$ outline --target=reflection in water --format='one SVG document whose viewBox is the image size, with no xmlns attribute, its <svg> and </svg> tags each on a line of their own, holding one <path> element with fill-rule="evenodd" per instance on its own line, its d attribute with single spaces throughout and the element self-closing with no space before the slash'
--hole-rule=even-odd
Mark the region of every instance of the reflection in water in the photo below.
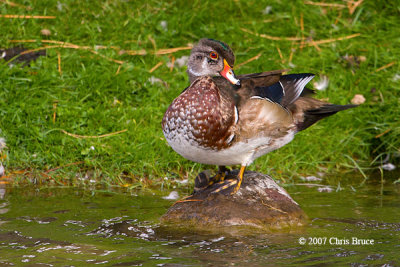
<svg viewBox="0 0 400 267">
<path fill-rule="evenodd" d="M 288 231 L 281 233 L 263 233 L 257 232 L 244 236 L 234 232 L 195 232 L 191 229 L 174 228 L 160 225 L 158 219 L 173 202 L 163 199 L 161 195 L 146 194 L 133 196 L 127 193 L 97 192 L 89 192 L 76 189 L 59 189 L 55 188 L 38 190 L 12 189 L 5 191 L 0 202 L 0 265 L 18 265 L 22 263 L 54 265 L 81 265 L 94 264 L 112 266 L 200 266 L 208 265 L 219 266 L 230 264 L 242 267 L 244 263 L 251 266 L 286 265 L 319 265 L 328 263 L 336 265 L 351 264 L 356 266 L 365 265 L 382 265 L 393 266 L 400 265 L 398 258 L 400 227 L 398 216 L 400 199 L 398 186 L 391 184 L 381 188 L 371 185 L 355 190 L 351 189 L 326 193 L 318 192 L 317 187 L 296 186 L 287 188 L 294 199 L 299 203 L 311 219 L 310 225 L 294 232 Z M 352 237 L 361 240 L 375 240 L 373 245 L 352 245 Z"/>
</svg>

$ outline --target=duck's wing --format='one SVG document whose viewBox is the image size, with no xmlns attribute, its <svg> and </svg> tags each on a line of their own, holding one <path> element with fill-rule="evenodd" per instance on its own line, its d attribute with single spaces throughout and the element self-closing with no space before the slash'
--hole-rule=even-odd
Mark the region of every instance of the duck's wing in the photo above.
<svg viewBox="0 0 400 267">
<path fill-rule="evenodd" d="M 277 104 L 290 111 L 293 117 L 293 121 L 296 126 L 298 131 L 304 130 L 318 121 L 324 118 L 332 115 L 340 111 L 355 107 L 358 105 L 338 105 L 332 104 L 316 99 L 304 96 L 309 95 L 313 92 L 305 87 L 314 76 L 314 74 L 308 73 L 301 73 L 297 74 L 282 75 L 277 83 L 268 86 L 258 87 L 254 88 L 254 93 L 258 96 Z"/>
<path fill-rule="evenodd" d="M 293 74 L 285 75 L 281 76 L 280 80 L 279 82 L 282 87 L 284 91 L 284 95 L 281 102 L 282 106 L 286 107 L 297 100 L 310 80 L 314 78 L 315 75 L 310 73 L 302 73 L 300 74 Z"/>
<path fill-rule="evenodd" d="M 249 74 L 239 75 L 236 77 L 240 80 L 241 86 L 242 88 L 253 89 L 256 87 L 262 87 L 269 86 L 279 81 L 280 78 L 282 74 L 289 70 L 276 70 L 272 71 L 257 73 L 253 73 Z"/>
<path fill-rule="evenodd" d="M 242 88 L 238 90 L 238 93 L 245 97 L 249 98 L 255 96 L 267 99 L 271 101 L 279 104 L 284 107 L 288 106 L 297 100 L 302 93 L 304 89 L 306 84 L 314 77 L 314 74 L 307 73 L 295 74 L 283 75 L 281 76 L 279 72 L 274 74 L 270 71 L 270 75 L 263 76 L 259 78 L 251 78 L 247 80 L 243 80 L 242 84 Z"/>
<path fill-rule="evenodd" d="M 239 110 L 238 134 L 237 139 L 238 141 L 259 138 L 272 138 L 270 139 L 280 138 L 288 134 L 291 128 L 295 128 L 292 117 L 289 111 L 288 111 L 280 105 L 271 101 L 269 101 L 264 98 L 253 96 Z"/>
</svg>

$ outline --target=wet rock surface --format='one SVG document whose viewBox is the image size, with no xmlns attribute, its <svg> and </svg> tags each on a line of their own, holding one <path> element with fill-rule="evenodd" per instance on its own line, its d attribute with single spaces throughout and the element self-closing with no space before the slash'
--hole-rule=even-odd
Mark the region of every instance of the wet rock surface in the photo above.
<svg viewBox="0 0 400 267">
<path fill-rule="evenodd" d="M 285 190 L 281 187 L 268 175 L 250 171 L 245 172 L 242 184 L 240 190 L 235 194 L 231 195 L 225 192 L 214 193 L 214 191 L 235 178 L 238 172 L 234 170 L 228 174 L 223 183 L 214 184 L 202 190 L 197 191 L 192 195 L 174 204 L 161 219 L 162 223 L 213 230 L 211 228 L 239 226 L 250 226 L 267 230 L 284 229 L 301 226 L 307 224 L 307 217 L 298 204 L 289 195 Z"/>
</svg>

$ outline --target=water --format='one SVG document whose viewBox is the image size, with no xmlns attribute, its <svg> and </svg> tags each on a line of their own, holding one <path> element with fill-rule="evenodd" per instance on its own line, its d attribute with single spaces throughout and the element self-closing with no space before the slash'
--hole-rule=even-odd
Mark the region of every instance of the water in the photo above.
<svg viewBox="0 0 400 267">
<path fill-rule="evenodd" d="M 400 266 L 400 186 L 389 181 L 382 185 L 378 182 L 372 182 L 357 188 L 359 181 L 350 180 L 349 184 L 342 186 L 342 191 L 318 192 L 317 187 L 293 186 L 286 188 L 294 199 L 299 203 L 310 218 L 310 225 L 300 229 L 278 233 L 255 233 L 249 236 L 231 235 L 227 233 L 196 233 L 192 231 L 166 228 L 159 224 L 159 218 L 174 201 L 162 199 L 168 192 L 151 193 L 131 193 L 91 191 L 69 188 L 52 188 L 44 189 L 20 188 L 0 189 L 0 266 L 82 266 L 93 264 L 104 266 L 229 266 L 268 266 L 285 265 L 302 266 L 341 265 L 362 266 L 371 265 Z M 304 240 L 305 244 L 299 244 Z M 368 242 L 374 244 L 362 244 Z"/>
</svg>

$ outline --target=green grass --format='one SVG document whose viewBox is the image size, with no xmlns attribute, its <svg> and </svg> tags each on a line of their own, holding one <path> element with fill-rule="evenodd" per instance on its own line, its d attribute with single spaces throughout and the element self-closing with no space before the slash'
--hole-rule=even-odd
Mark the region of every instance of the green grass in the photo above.
<svg viewBox="0 0 400 267">
<path fill-rule="evenodd" d="M 41 15 L 56 16 L 56 19 L 16 19 L 0 18 L 0 47 L 10 47 L 18 44 L 8 40 L 39 40 L 33 43 L 22 43 L 27 47 L 33 49 L 52 44 L 42 43 L 44 39 L 68 42 L 93 49 L 97 45 L 118 47 L 122 50 L 146 49 L 148 55 L 136 56 L 121 53 L 116 49 L 102 49 L 96 50 L 102 57 L 83 49 L 59 48 L 47 49 L 47 56 L 40 58 L 29 67 L 9 67 L 4 61 L 0 61 L 0 136 L 7 140 L 7 149 L 2 152 L 1 161 L 16 184 L 25 182 L 66 184 L 73 185 L 90 183 L 88 177 L 98 184 L 141 186 L 165 183 L 164 176 L 170 179 L 193 178 L 201 170 L 209 167 L 187 161 L 172 150 L 165 141 L 160 124 L 163 114 L 171 102 L 188 84 L 185 67 L 170 70 L 166 63 L 176 58 L 189 54 L 189 50 L 158 56 L 151 53 L 155 49 L 181 47 L 205 37 L 222 40 L 230 44 L 236 53 L 238 64 L 261 53 L 260 58 L 240 67 L 235 73 L 245 73 L 287 68 L 291 68 L 293 72 L 310 72 L 327 75 L 330 80 L 328 89 L 317 93 L 315 97 L 339 104 L 348 104 L 355 94 L 363 94 L 367 101 L 358 108 L 342 112 L 315 125 L 298 135 L 293 142 L 279 150 L 258 159 L 249 169 L 269 173 L 284 181 L 321 171 L 332 173 L 341 170 L 375 167 L 387 154 L 392 162 L 399 162 L 400 138 L 400 81 L 392 78 L 400 72 L 400 37 L 399 24 L 400 8 L 396 1 L 365 1 L 350 15 L 348 9 L 326 8 L 305 4 L 301 1 L 270 1 L 271 14 L 262 14 L 267 5 L 257 1 L 194 1 L 191 5 L 184 1 L 66 1 L 63 5 L 55 1 L 17 1 L 20 5 L 31 6 L 30 10 L 0 2 L 0 14 Z M 318 40 L 342 37 L 357 33 L 362 34 L 355 38 L 319 45 L 319 50 L 312 46 L 301 49 L 289 41 L 273 41 L 245 32 L 241 28 L 257 33 L 283 37 L 311 37 Z M 97 136 L 125 129 L 126 132 L 103 138 L 73 138 L 60 130 L 79 135 Z M 367 59 L 358 65 L 351 66 L 342 58 L 346 55 L 363 56 Z M 52 34 L 47 37 L 41 36 L 40 29 L 49 29 Z M 58 72 L 57 53 L 61 56 L 62 75 Z M 152 73 L 148 71 L 160 61 L 164 64 Z M 160 79 L 162 83 L 152 83 L 148 80 L 153 76 Z M 106 58 L 124 61 L 118 73 L 119 64 Z M 375 70 L 392 62 L 396 63 L 380 71 Z M 304 33 L 300 26 L 300 16 L 304 17 Z M 160 21 L 167 21 L 167 29 L 163 29 Z M 293 50 L 292 63 L 287 62 Z M 280 58 L 278 47 L 285 61 Z M 380 138 L 374 137 L 386 131 Z M 54 110 L 57 118 L 53 123 Z"/>
</svg>

